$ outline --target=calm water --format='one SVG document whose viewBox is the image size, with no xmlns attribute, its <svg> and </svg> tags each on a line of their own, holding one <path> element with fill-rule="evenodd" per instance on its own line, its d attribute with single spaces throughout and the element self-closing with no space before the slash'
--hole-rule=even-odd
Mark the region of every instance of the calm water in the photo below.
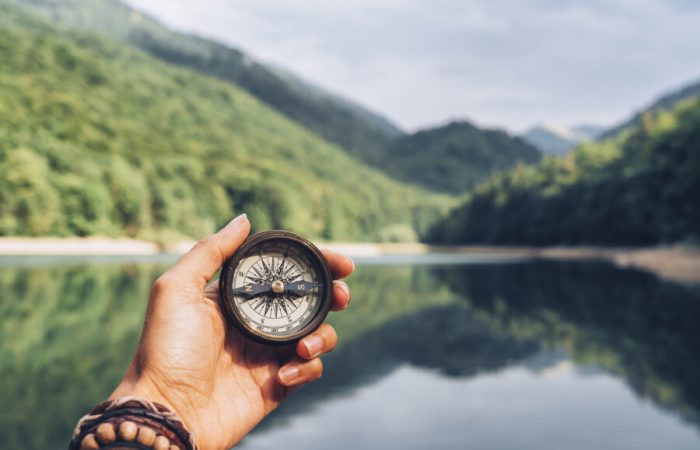
<svg viewBox="0 0 700 450">
<path fill-rule="evenodd" d="M 354 298 L 350 309 L 331 318 L 342 339 L 337 351 L 327 357 L 324 379 L 299 391 L 266 420 L 240 446 L 246 449 L 292 448 L 305 449 L 543 449 L 700 449 L 700 290 L 660 281 L 642 272 L 616 269 L 606 264 L 554 263 L 477 258 L 435 257 L 430 265 L 419 259 L 404 262 L 399 258 L 365 261 L 350 280 Z M 110 393 L 125 368 L 137 340 L 150 283 L 170 262 L 165 258 L 139 260 L 0 258 L 0 449 L 64 449 L 77 417 Z"/>
</svg>

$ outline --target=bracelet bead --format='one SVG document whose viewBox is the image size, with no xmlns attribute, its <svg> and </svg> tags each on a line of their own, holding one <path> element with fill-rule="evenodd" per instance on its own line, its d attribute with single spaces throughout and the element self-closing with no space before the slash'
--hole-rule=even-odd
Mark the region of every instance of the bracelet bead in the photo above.
<svg viewBox="0 0 700 450">
<path fill-rule="evenodd" d="M 120 439 L 126 442 L 131 442 L 135 440 L 138 430 L 138 426 L 133 422 L 128 420 L 123 422 L 119 425 L 118 433 Z"/>
<path fill-rule="evenodd" d="M 156 439 L 156 435 L 155 431 L 147 427 L 139 427 L 137 435 L 137 442 L 147 447 L 151 447 Z"/>
<path fill-rule="evenodd" d="M 85 436 L 81 442 L 81 450 L 96 450 L 100 448 L 100 446 L 96 439 L 94 434 L 90 433 Z"/>
<path fill-rule="evenodd" d="M 159 435 L 156 439 L 152 446 L 153 450 L 169 450 L 170 446 L 170 442 L 165 436 Z"/>
<path fill-rule="evenodd" d="M 114 427 L 111 423 L 101 423 L 97 428 L 95 432 L 96 437 L 100 444 L 108 444 L 112 443 L 116 441 L 116 435 Z"/>
</svg>

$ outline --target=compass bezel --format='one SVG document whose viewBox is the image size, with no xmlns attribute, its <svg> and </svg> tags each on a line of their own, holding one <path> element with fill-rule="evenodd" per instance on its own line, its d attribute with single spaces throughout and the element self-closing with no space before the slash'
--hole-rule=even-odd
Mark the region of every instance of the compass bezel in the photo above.
<svg viewBox="0 0 700 450">
<path fill-rule="evenodd" d="M 260 232 L 250 235 L 229 259 L 222 266 L 219 282 L 219 304 L 228 322 L 234 326 L 246 336 L 260 343 L 270 345 L 285 345 L 292 344 L 316 330 L 326 318 L 332 303 L 332 294 L 333 280 L 329 266 L 322 252 L 310 241 L 295 233 L 283 230 L 270 230 Z M 304 326 L 292 334 L 277 337 L 256 329 L 248 324 L 235 304 L 235 297 L 231 292 L 236 271 L 243 257 L 247 257 L 250 249 L 268 241 L 286 241 L 302 249 L 316 271 L 321 285 L 319 296 L 319 305 L 312 319 Z"/>
</svg>

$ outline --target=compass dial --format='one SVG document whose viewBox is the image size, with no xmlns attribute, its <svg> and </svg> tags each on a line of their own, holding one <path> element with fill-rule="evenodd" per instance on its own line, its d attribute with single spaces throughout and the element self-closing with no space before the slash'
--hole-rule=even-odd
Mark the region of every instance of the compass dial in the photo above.
<svg viewBox="0 0 700 450">
<path fill-rule="evenodd" d="M 325 259 L 315 246 L 304 238 L 289 232 L 279 231 L 270 231 L 251 235 L 223 267 L 220 285 L 220 301 L 228 319 L 246 334 L 254 339 L 267 343 L 289 343 L 309 334 L 323 321 L 330 307 L 332 281 Z"/>
</svg>

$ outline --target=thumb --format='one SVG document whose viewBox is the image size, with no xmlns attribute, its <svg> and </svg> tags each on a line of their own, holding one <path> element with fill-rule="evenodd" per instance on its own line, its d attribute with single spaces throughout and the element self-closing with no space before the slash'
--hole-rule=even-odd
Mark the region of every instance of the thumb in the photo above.
<svg viewBox="0 0 700 450">
<path fill-rule="evenodd" d="M 246 214 L 241 214 L 216 233 L 197 242 L 190 251 L 181 257 L 171 270 L 176 276 L 194 280 L 202 290 L 225 261 L 242 243 L 248 235 L 250 230 L 250 224 Z"/>
</svg>

